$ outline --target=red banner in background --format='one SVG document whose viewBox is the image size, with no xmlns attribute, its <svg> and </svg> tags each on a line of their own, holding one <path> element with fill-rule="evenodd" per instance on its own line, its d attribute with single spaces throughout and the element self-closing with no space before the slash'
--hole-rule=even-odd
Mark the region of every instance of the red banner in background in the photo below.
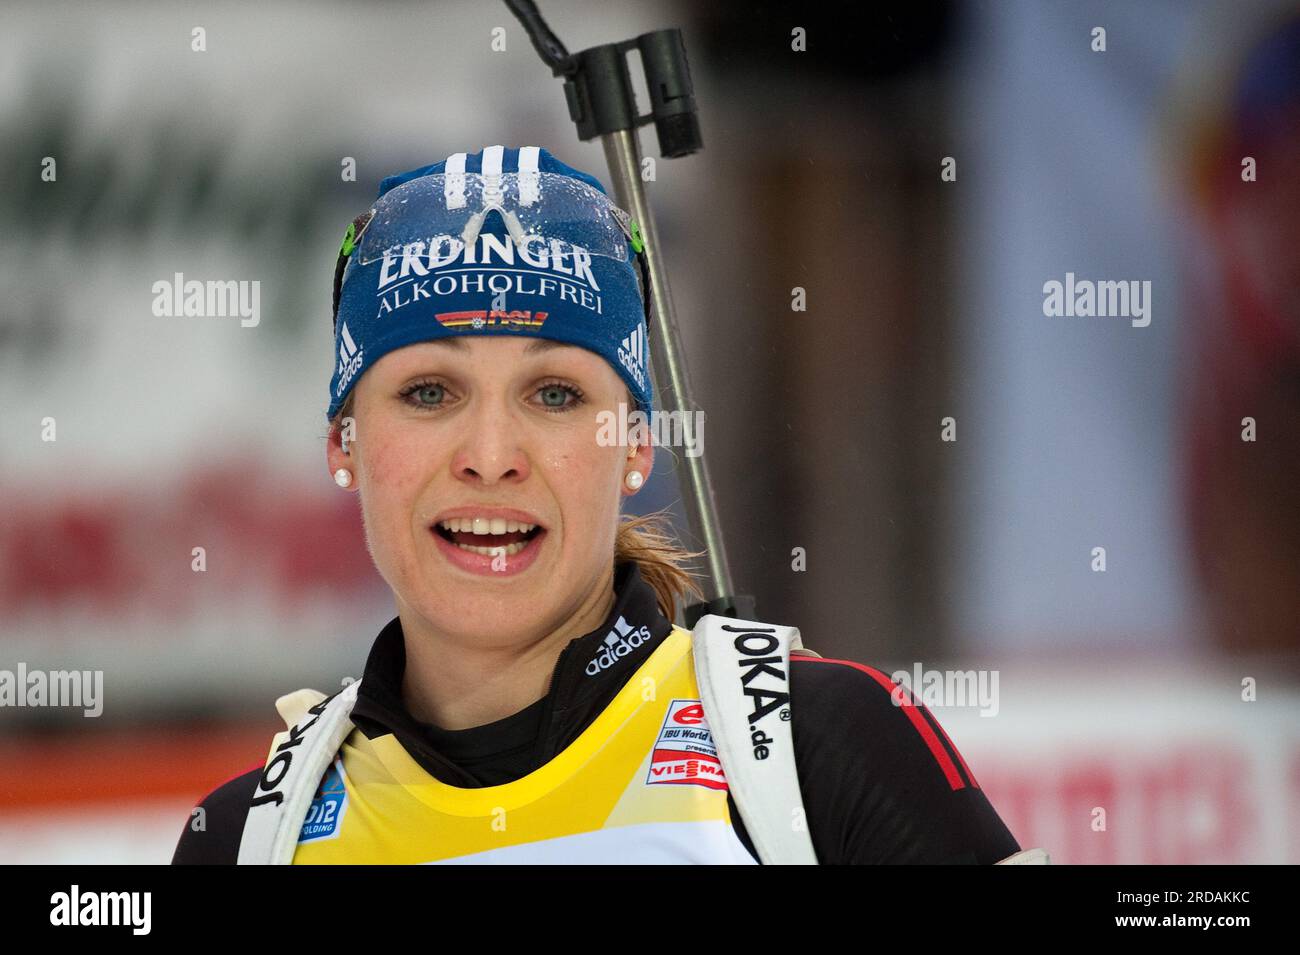
<svg viewBox="0 0 1300 955">
<path fill-rule="evenodd" d="M 357 502 L 321 481 L 319 489 L 277 479 L 254 460 L 225 460 L 207 464 L 167 486 L 52 495 L 40 488 L 5 488 L 5 498 L 30 502 L 10 514 L 0 546 L 0 611 L 11 620 L 33 610 L 54 611 L 68 602 L 110 617 L 124 610 L 150 610 L 172 622 L 191 614 L 197 599 L 225 593 L 234 601 L 251 592 L 269 596 L 288 613 L 300 602 L 373 595 L 382 584 L 368 555 Z M 195 570 L 195 548 L 203 548 L 204 571 Z"/>
</svg>

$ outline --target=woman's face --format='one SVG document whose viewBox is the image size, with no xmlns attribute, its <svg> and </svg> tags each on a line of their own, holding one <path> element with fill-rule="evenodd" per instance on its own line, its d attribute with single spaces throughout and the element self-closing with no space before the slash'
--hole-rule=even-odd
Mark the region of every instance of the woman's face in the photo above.
<svg viewBox="0 0 1300 955">
<path fill-rule="evenodd" d="M 440 632 L 474 641 L 512 644 L 531 633 L 548 633 L 581 611 L 611 569 L 623 481 L 633 466 L 648 478 L 654 449 L 643 445 L 630 460 L 626 443 L 629 431 L 619 427 L 634 407 L 623 381 L 603 358 L 583 348 L 517 335 L 461 336 L 414 344 L 386 354 L 362 375 L 354 389 L 355 432 L 344 455 L 337 430 L 331 434 L 328 453 L 330 471 L 349 468 L 359 493 L 368 545 L 377 568 L 397 596 L 399 608 L 421 616 Z M 465 549 L 465 544 L 487 549 L 485 554 Z M 537 524 L 535 532 L 515 525 Z"/>
</svg>

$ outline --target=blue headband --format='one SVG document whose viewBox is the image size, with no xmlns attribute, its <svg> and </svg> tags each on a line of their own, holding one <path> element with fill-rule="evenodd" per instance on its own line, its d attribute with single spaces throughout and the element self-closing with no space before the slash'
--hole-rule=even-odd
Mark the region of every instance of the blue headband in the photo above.
<svg viewBox="0 0 1300 955">
<path fill-rule="evenodd" d="M 577 242 L 566 255 L 559 246 L 529 256 L 512 244 L 500 213 L 488 213 L 478 237 L 450 262 L 421 245 L 367 260 L 353 251 L 365 240 L 369 220 L 357 236 L 350 229 L 342 253 L 348 257 L 339 286 L 335 333 L 336 369 L 331 381 L 327 418 L 332 419 L 366 369 L 386 353 L 410 344 L 457 335 L 517 335 L 550 339 L 585 348 L 603 357 L 626 383 L 640 410 L 651 411 L 653 398 L 644 307 L 631 251 L 625 258 L 586 254 Z M 518 181 L 537 173 L 561 175 L 586 185 L 573 191 L 588 195 L 587 186 L 609 198 L 597 178 L 571 167 L 539 147 L 507 148 L 497 145 L 384 179 L 377 198 L 422 177 L 439 176 L 449 180 L 458 174 L 493 176 L 515 173 Z M 633 248 L 640 250 L 640 239 L 632 222 Z M 508 304 L 500 312 L 495 305 L 503 295 Z"/>
</svg>

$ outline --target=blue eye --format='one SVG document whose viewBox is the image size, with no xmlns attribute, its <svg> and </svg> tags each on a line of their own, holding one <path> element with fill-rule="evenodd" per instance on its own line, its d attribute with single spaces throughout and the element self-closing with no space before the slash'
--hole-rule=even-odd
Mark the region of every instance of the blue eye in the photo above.
<svg viewBox="0 0 1300 955">
<path fill-rule="evenodd" d="M 560 381 L 553 381 L 537 387 L 535 394 L 542 396 L 541 403 L 543 409 L 549 413 L 565 413 L 586 402 L 585 395 L 579 388 Z M 443 383 L 435 381 L 417 381 L 407 386 L 399 392 L 399 396 L 405 403 L 419 410 L 437 410 L 447 404 L 448 391 Z"/>
<path fill-rule="evenodd" d="M 565 413 L 584 402 L 584 396 L 580 389 L 558 381 L 545 384 L 540 387 L 536 393 L 547 396 L 542 400 L 546 411 L 552 413 Z M 574 400 L 570 402 L 563 402 L 566 395 L 571 396 Z M 547 399 L 558 399 L 558 404 Z"/>
<path fill-rule="evenodd" d="M 443 384 L 435 382 L 416 382 L 404 389 L 400 395 L 407 403 L 420 408 L 435 408 L 441 405 L 446 390 Z"/>
</svg>

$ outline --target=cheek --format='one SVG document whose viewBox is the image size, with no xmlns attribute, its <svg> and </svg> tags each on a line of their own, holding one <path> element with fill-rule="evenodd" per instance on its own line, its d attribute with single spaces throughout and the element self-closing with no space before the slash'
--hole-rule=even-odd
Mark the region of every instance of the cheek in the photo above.
<svg viewBox="0 0 1300 955">
<path fill-rule="evenodd" d="M 429 451 L 408 438 L 404 439 L 400 433 L 372 432 L 364 451 L 362 492 L 367 504 L 367 511 L 382 518 L 383 514 L 399 514 L 407 510 L 407 506 L 427 481 L 433 464 Z"/>
<path fill-rule="evenodd" d="M 602 494 L 610 488 L 618 467 L 618 449 L 603 448 L 591 441 L 584 441 L 558 445 L 547 449 L 541 458 L 541 465 L 557 494 L 567 498 L 581 498 L 591 502 L 593 494 Z"/>
<path fill-rule="evenodd" d="M 595 530 L 614 520 L 619 508 L 620 462 L 622 458 L 618 448 L 604 448 L 589 441 L 549 450 L 541 461 L 547 475 L 547 482 L 560 502 L 567 527 L 584 529 L 584 536 L 596 537 Z"/>
</svg>

